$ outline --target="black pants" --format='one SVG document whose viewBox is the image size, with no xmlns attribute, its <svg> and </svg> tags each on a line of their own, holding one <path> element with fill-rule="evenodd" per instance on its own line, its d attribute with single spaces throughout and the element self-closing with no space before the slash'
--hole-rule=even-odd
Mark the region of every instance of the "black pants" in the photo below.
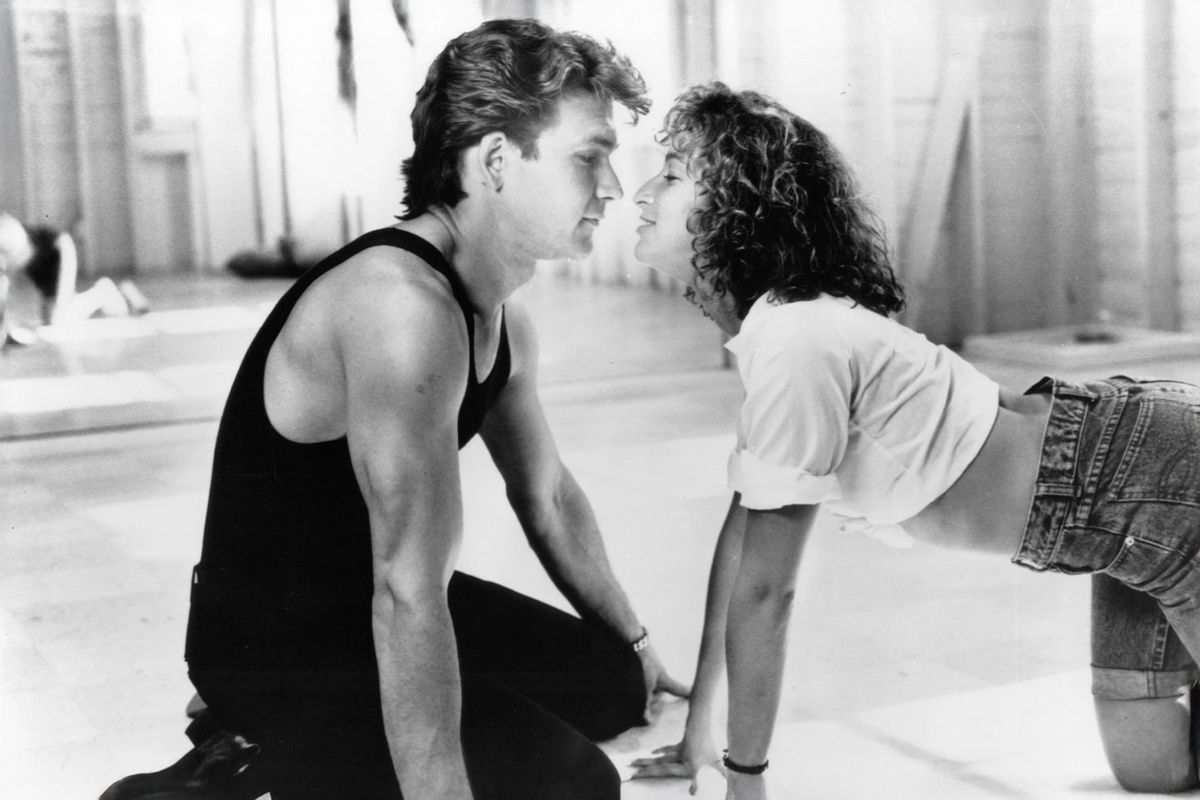
<svg viewBox="0 0 1200 800">
<path fill-rule="evenodd" d="M 608 631 L 498 585 L 456 572 L 449 585 L 449 604 L 459 651 L 463 692 L 462 739 L 469 778 L 477 800 L 618 800 L 620 793 L 618 776 L 610 761 L 592 742 L 609 738 L 641 722 L 645 699 L 640 661 L 627 644 Z M 260 770 L 274 800 L 346 797 L 367 800 L 401 798 L 383 728 L 377 672 L 373 664 L 359 670 L 251 671 L 191 667 L 190 678 L 220 724 L 263 747 L 251 769 Z"/>
</svg>

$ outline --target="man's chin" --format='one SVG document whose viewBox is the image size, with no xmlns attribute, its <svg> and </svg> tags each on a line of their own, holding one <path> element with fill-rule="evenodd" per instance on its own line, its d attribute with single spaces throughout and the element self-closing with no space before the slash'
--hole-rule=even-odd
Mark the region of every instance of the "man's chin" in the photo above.
<svg viewBox="0 0 1200 800">
<path fill-rule="evenodd" d="M 542 255 L 536 256 L 540 260 L 582 259 L 590 255 L 594 250 L 592 231 L 576 231 L 569 242 L 563 242 L 561 246 L 557 248 L 547 247 Z"/>
<path fill-rule="evenodd" d="M 594 247 L 591 233 L 590 232 L 583 236 L 577 237 L 572 246 L 571 251 L 563 257 L 573 259 L 580 259 L 589 256 L 593 251 Z"/>
</svg>

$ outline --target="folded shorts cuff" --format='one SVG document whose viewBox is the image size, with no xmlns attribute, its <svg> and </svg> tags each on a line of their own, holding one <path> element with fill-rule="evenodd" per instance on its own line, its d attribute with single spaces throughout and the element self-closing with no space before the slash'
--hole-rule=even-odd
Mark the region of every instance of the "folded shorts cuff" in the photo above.
<svg viewBox="0 0 1200 800">
<path fill-rule="evenodd" d="M 1195 668 L 1165 671 L 1118 669 L 1092 666 L 1092 693 L 1095 698 L 1114 700 L 1140 700 L 1178 697 L 1188 691 L 1200 676 Z"/>
</svg>

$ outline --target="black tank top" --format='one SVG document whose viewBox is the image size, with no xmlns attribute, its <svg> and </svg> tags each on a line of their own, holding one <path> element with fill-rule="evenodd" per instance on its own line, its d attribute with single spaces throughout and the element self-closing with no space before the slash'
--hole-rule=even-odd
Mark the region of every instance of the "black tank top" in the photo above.
<svg viewBox="0 0 1200 800">
<path fill-rule="evenodd" d="M 447 278 L 464 315 L 468 333 L 470 360 L 467 384 L 458 417 L 459 448 L 477 433 L 491 404 L 508 380 L 511 364 L 506 326 L 503 322 L 494 368 L 484 382 L 478 382 L 474 361 L 474 322 L 461 281 L 437 249 L 420 237 L 390 227 L 366 234 L 311 268 L 278 302 L 251 343 L 233 383 L 218 429 L 201 558 L 194 575 L 185 657 L 194 665 L 310 666 L 336 664 L 369 665 L 375 663 L 371 625 L 372 565 L 368 512 L 353 471 L 346 437 L 312 444 L 298 444 L 280 435 L 268 421 L 263 396 L 264 369 L 268 353 L 301 294 L 319 277 L 370 246 L 393 246 L 415 254 Z"/>
</svg>

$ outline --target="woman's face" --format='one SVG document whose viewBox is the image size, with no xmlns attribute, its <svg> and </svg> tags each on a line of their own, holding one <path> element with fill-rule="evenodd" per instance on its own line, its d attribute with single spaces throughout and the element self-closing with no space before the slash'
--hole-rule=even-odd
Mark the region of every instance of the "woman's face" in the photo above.
<svg viewBox="0 0 1200 800">
<path fill-rule="evenodd" d="M 688 230 L 688 221 L 702 199 L 703 190 L 698 181 L 698 170 L 695 160 L 675 150 L 669 150 L 665 156 L 662 169 L 636 192 L 634 200 L 641 210 L 641 225 L 637 228 L 638 239 L 634 251 L 635 257 L 662 273 L 679 280 L 685 287 L 685 296 L 727 333 L 735 334 L 741 326 L 730 301 L 725 295 L 715 295 L 708 280 L 697 271 L 692 262 L 694 234 Z"/>
<path fill-rule="evenodd" d="M 700 190 L 693 167 L 689 168 L 690 159 L 684 154 L 672 150 L 667 152 L 662 169 L 638 190 L 633 199 L 641 211 L 641 224 L 637 229 L 638 239 L 634 251 L 635 258 L 659 271 L 677 279 L 686 285 L 692 285 L 697 276 L 692 263 L 694 234 L 688 230 L 687 223 L 698 202 Z"/>
</svg>

